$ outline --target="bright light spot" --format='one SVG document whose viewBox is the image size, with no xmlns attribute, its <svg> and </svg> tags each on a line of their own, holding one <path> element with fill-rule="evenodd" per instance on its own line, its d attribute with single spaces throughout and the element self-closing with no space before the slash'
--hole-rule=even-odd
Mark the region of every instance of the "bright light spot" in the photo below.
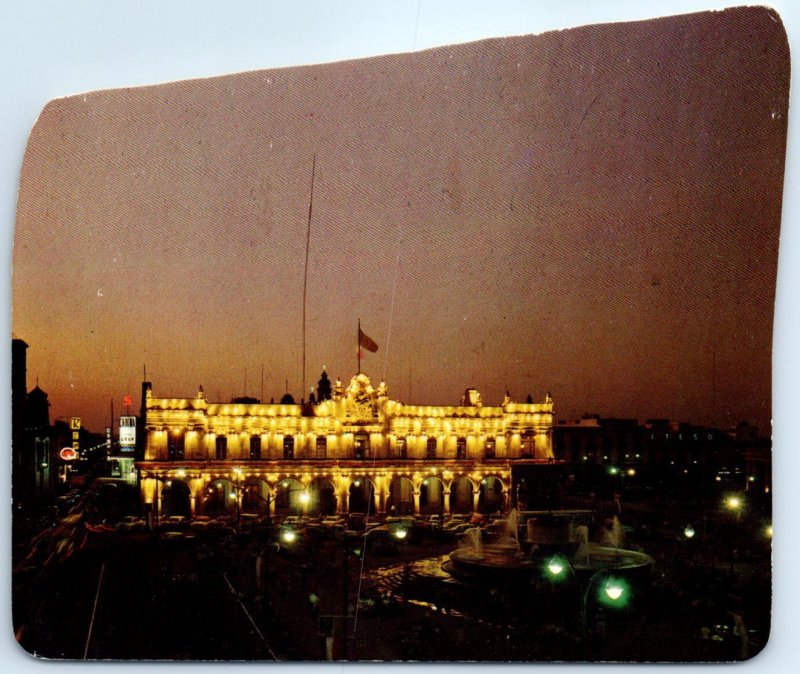
<svg viewBox="0 0 800 674">
<path fill-rule="evenodd" d="M 620 599 L 624 593 L 624 589 L 620 585 L 613 582 L 611 582 L 605 586 L 604 590 L 606 594 L 612 601 L 616 601 Z"/>
<path fill-rule="evenodd" d="M 296 533 L 290 529 L 286 529 L 281 535 L 282 540 L 287 543 L 293 543 L 296 539 Z"/>
<path fill-rule="evenodd" d="M 726 504 L 729 509 L 735 510 L 741 507 L 742 504 L 741 499 L 735 496 L 732 496 L 727 499 Z"/>
<path fill-rule="evenodd" d="M 627 475 L 630 476 L 635 476 L 636 474 L 636 470 L 632 468 L 629 468 L 627 471 Z"/>
<path fill-rule="evenodd" d="M 767 536 L 770 538 L 774 537 L 773 536 L 773 527 L 774 526 L 770 525 L 768 526 L 767 526 L 765 531 Z"/>
<path fill-rule="evenodd" d="M 558 559 L 553 559 L 548 563 L 547 568 L 550 573 L 554 576 L 560 575 L 564 570 L 564 566 Z"/>
<path fill-rule="evenodd" d="M 407 537 L 407 530 L 403 528 L 402 528 L 395 530 L 394 535 L 397 539 L 402 540 Z"/>
<path fill-rule="evenodd" d="M 306 493 L 305 491 L 299 495 L 299 499 L 302 504 L 308 504 L 310 500 L 310 496 L 307 491 Z"/>
<path fill-rule="evenodd" d="M 715 478 L 715 481 L 720 482 L 722 480 L 721 476 L 717 475 Z"/>
<path fill-rule="evenodd" d="M 354 486 L 358 488 L 359 487 L 361 486 L 361 481 L 359 480 L 355 480 L 353 484 L 354 484 Z"/>
<path fill-rule="evenodd" d="M 755 476 L 749 476 L 748 479 L 749 482 L 755 482 L 756 478 Z"/>
<path fill-rule="evenodd" d="M 235 494 L 234 493 L 230 493 L 229 496 L 229 500 L 232 500 L 236 498 Z"/>
<path fill-rule="evenodd" d="M 695 533 L 695 531 L 691 525 L 687 525 L 683 532 L 686 538 L 690 539 L 694 537 Z"/>
<path fill-rule="evenodd" d="M 619 469 L 616 467 L 610 467 L 608 470 L 609 474 L 614 475 L 618 474 L 619 473 Z"/>
</svg>

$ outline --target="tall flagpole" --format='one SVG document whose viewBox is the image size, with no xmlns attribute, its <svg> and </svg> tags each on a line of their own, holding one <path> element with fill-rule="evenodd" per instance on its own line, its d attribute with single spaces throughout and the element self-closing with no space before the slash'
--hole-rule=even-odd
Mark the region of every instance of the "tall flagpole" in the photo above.
<svg viewBox="0 0 800 674">
<path fill-rule="evenodd" d="M 310 241 L 313 201 L 316 155 L 314 153 L 312 163 L 312 175 L 307 229 L 303 292 L 302 325 L 302 382 L 301 399 L 304 399 L 306 387 L 306 302 L 307 290 L 308 268 Z"/>
<path fill-rule="evenodd" d="M 360 317 L 358 320 L 357 344 L 357 374 L 361 373 L 361 354 L 360 347 L 361 349 L 360 340 L 361 331 L 360 324 Z"/>
</svg>

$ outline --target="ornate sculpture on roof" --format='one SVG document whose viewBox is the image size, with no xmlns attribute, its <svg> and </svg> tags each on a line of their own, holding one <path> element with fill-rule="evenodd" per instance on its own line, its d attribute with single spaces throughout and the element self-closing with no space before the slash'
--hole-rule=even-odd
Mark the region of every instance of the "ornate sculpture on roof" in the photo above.
<svg viewBox="0 0 800 674">
<path fill-rule="evenodd" d="M 340 379 L 337 377 L 333 387 L 332 394 L 332 400 L 338 400 L 342 398 L 344 393 L 343 385 Z"/>
<path fill-rule="evenodd" d="M 463 397 L 462 396 L 461 405 L 466 406 L 473 406 L 478 407 L 482 406 L 482 399 L 480 394 L 477 389 L 473 388 L 467 388 Z"/>
<path fill-rule="evenodd" d="M 330 400 L 332 396 L 332 388 L 330 380 L 327 374 L 325 366 L 323 366 L 323 370 L 317 385 L 317 390 L 316 401 L 321 402 L 325 400 Z"/>
<path fill-rule="evenodd" d="M 377 415 L 377 402 L 378 394 L 373 387 L 369 378 L 365 373 L 359 373 L 352 378 L 346 392 L 346 411 L 347 419 L 351 421 L 365 421 L 370 422 L 374 420 Z"/>
</svg>

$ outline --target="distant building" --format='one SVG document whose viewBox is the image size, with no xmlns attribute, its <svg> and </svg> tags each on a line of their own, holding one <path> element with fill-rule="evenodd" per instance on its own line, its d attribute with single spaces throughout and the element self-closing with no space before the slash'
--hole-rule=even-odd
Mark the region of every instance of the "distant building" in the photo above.
<svg viewBox="0 0 800 674">
<path fill-rule="evenodd" d="M 356 374 L 345 388 L 338 379 L 331 387 L 324 372 L 318 387 L 319 401 L 313 404 L 243 402 L 211 403 L 200 388 L 194 398 L 155 398 L 150 382 L 143 385 L 143 458 L 137 462 L 144 504 L 162 514 L 190 514 L 230 512 L 232 508 L 277 514 L 314 513 L 434 514 L 506 511 L 513 501 L 512 468 L 553 463 L 552 433 L 553 401 L 548 395 L 542 403 L 516 403 L 507 398 L 498 406 L 483 405 L 479 392 L 469 388 L 460 404 L 452 406 L 411 405 L 390 399 L 384 382 L 375 388 L 366 374 Z"/>
<path fill-rule="evenodd" d="M 50 498 L 54 488 L 54 480 L 51 432 L 48 395 L 37 385 L 27 393 L 27 343 L 20 339 L 12 339 L 12 498 L 16 506 L 26 507 Z"/>
<path fill-rule="evenodd" d="M 758 429 L 741 423 L 736 429 L 725 430 L 662 419 L 649 419 L 643 422 L 633 419 L 604 418 L 598 415 L 585 415 L 580 420 L 559 422 L 553 427 L 554 456 L 568 464 L 575 479 L 591 482 L 602 472 L 613 475 L 618 486 L 633 488 L 638 484 L 694 487 L 698 484 L 714 483 L 727 488 L 755 488 L 755 482 L 766 488 L 771 465 L 767 465 L 765 457 L 771 456 L 769 439 L 758 438 Z M 749 446 L 751 469 L 746 466 L 745 450 Z"/>
</svg>

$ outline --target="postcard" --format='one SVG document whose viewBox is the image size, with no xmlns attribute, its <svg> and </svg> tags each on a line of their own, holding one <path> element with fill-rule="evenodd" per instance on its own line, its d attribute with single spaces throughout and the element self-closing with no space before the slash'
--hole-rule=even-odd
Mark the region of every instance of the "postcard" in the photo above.
<svg viewBox="0 0 800 674">
<path fill-rule="evenodd" d="M 751 659 L 766 646 L 770 634 L 772 522 L 771 355 L 789 94 L 789 48 L 779 15 L 767 8 L 751 7 L 486 40 L 378 57 L 91 92 L 51 100 L 33 128 L 22 165 L 14 240 L 12 301 L 13 617 L 16 640 L 32 657 L 65 660 L 471 662 L 727 662 Z"/>
</svg>

